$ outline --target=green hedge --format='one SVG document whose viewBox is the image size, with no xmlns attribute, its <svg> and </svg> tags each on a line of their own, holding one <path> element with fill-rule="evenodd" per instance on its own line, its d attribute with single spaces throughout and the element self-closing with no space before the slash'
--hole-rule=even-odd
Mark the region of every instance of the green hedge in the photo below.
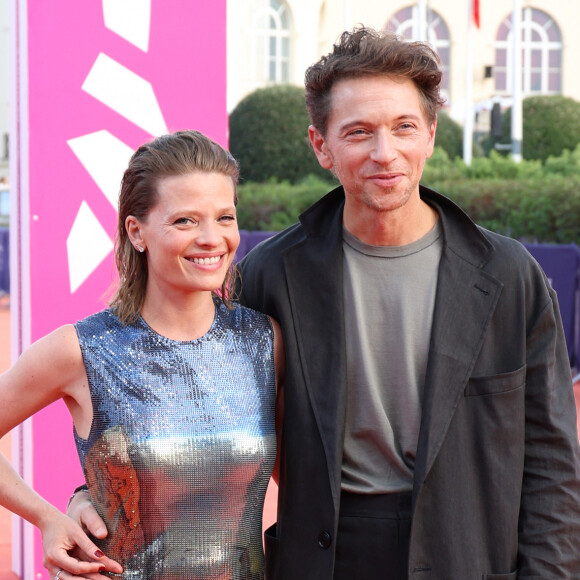
<svg viewBox="0 0 580 580">
<path fill-rule="evenodd" d="M 238 186 L 239 202 L 237 210 L 239 228 L 248 230 L 279 231 L 291 225 L 297 221 L 299 214 L 319 199 L 339 183 L 337 181 L 332 184 L 314 176 L 310 176 L 294 186 L 287 181 L 281 182 L 274 180 L 264 183 L 246 183 Z"/>
<path fill-rule="evenodd" d="M 550 157 L 543 165 L 538 161 L 524 161 L 518 164 L 494 152 L 487 158 L 474 158 L 470 167 L 466 166 L 461 159 L 450 160 L 445 151 L 436 146 L 434 154 L 425 167 L 422 183 L 446 195 L 455 201 L 478 223 L 487 228 L 524 241 L 548 243 L 580 243 L 580 146 L 572 152 L 566 151 L 558 157 Z M 299 214 L 333 187 L 319 178 L 312 176 L 293 186 L 289 182 L 247 183 L 239 186 L 238 220 L 241 229 L 256 230 L 280 230 L 296 222 Z"/>
<path fill-rule="evenodd" d="M 436 136 L 435 141 L 436 145 L 444 150 L 448 155 L 452 159 L 463 156 L 463 127 L 455 121 L 444 111 L 438 112 Z M 474 139 L 472 145 L 472 156 L 477 157 L 484 155 L 481 147 Z"/>
<path fill-rule="evenodd" d="M 311 147 L 308 135 L 309 118 L 305 104 L 304 88 L 290 85 L 275 85 L 257 90 L 246 96 L 236 107 L 229 117 L 229 145 L 231 153 L 239 160 L 241 167 L 241 176 L 243 181 L 266 181 L 273 178 L 279 181 L 287 180 L 295 184 L 311 174 L 316 175 L 323 179 L 327 178 L 328 172 L 321 168 Z"/>
<path fill-rule="evenodd" d="M 522 154 L 525 159 L 536 159 L 544 161 L 551 156 L 560 155 L 566 149 L 573 150 L 580 142 L 580 102 L 568 97 L 560 95 L 539 95 L 525 98 L 522 103 L 523 129 Z M 502 117 L 502 143 L 511 143 L 511 107 Z"/>
</svg>

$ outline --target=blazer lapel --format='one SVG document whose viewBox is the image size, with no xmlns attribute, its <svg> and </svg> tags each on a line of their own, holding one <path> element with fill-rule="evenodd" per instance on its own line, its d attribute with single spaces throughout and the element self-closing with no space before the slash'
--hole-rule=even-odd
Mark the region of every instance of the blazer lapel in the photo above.
<svg viewBox="0 0 580 580">
<path fill-rule="evenodd" d="M 461 397 L 482 345 L 486 329 L 502 290 L 503 284 L 486 274 L 479 268 L 446 250 L 441 259 L 430 345 L 430 351 L 424 393 L 423 410 L 415 468 L 415 486 L 422 484 L 432 466 L 444 438 L 457 405 Z"/>
<path fill-rule="evenodd" d="M 334 227 L 324 230 L 324 235 L 314 233 L 303 242 L 285 252 L 283 259 L 286 271 L 293 319 L 295 325 L 301 366 L 311 404 L 325 450 L 331 484 L 336 505 L 340 497 L 340 478 L 344 433 L 346 398 L 346 365 L 343 306 L 342 261 L 342 228 L 339 220 Z M 340 220 L 341 211 L 335 218 Z"/>
</svg>

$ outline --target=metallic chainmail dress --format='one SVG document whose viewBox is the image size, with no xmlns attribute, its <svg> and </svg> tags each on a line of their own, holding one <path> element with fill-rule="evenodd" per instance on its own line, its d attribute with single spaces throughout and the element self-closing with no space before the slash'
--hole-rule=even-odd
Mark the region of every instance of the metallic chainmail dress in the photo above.
<svg viewBox="0 0 580 580">
<path fill-rule="evenodd" d="M 108 309 L 75 324 L 87 373 L 93 405 L 93 422 L 88 440 L 74 435 L 91 497 L 109 530 L 109 540 L 95 540 L 104 553 L 121 563 L 125 572 L 117 577 L 144 580 L 262 580 L 263 566 L 261 518 L 264 498 L 275 457 L 274 405 L 275 401 L 275 375 L 272 328 L 267 316 L 239 306 L 232 311 L 216 301 L 216 317 L 208 333 L 196 341 L 176 342 L 157 334 L 141 318 L 134 324 L 126 326 Z"/>
</svg>

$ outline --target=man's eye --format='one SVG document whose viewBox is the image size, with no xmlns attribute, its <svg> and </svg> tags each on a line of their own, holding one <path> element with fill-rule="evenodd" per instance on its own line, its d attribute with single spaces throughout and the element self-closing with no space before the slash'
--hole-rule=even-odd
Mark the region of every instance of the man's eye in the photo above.
<svg viewBox="0 0 580 580">
<path fill-rule="evenodd" d="M 227 221 L 225 222 L 231 221 L 235 221 L 235 216 L 228 214 L 229 215 L 225 215 L 219 218 L 221 222 L 222 221 Z"/>
</svg>

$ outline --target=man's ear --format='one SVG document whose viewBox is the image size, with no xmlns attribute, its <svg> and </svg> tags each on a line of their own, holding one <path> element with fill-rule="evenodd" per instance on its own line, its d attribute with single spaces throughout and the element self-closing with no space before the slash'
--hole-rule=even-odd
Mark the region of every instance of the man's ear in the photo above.
<svg viewBox="0 0 580 580">
<path fill-rule="evenodd" d="M 427 159 L 431 157 L 433 153 L 435 142 L 436 131 L 437 125 L 437 119 L 436 117 L 434 121 L 431 125 L 429 133 L 430 133 L 430 144 L 429 144 L 426 156 Z"/>
<path fill-rule="evenodd" d="M 309 137 L 312 147 L 321 166 L 325 169 L 332 169 L 333 165 L 332 160 L 329 155 L 325 139 L 319 131 L 312 124 L 308 128 Z"/>
</svg>

